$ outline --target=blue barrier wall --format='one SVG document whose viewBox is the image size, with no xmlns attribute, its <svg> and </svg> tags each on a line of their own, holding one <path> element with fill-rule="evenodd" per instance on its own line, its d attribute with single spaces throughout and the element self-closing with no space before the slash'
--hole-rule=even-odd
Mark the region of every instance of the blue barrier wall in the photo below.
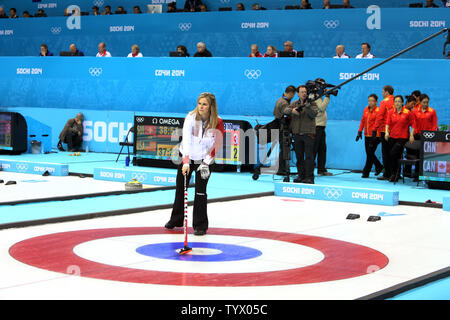
<svg viewBox="0 0 450 320">
<path fill-rule="evenodd" d="M 134 5 L 139 5 L 143 13 L 147 4 L 162 4 L 164 13 L 167 9 L 167 4 L 173 1 L 177 3 L 177 8 L 182 9 L 186 0 L 136 0 L 132 1 L 116 0 L 44 0 L 35 3 L 30 0 L 13 1 L 9 0 L 0 0 L 0 6 L 8 9 L 15 7 L 21 17 L 23 11 L 28 11 L 32 14 L 36 13 L 38 9 L 42 9 L 46 12 L 48 16 L 62 16 L 65 8 L 73 4 L 78 5 L 82 11 L 91 12 L 92 6 L 97 5 L 102 11 L 106 5 L 110 5 L 114 13 L 118 6 L 123 6 L 128 13 L 132 13 Z M 222 7 L 232 7 L 235 11 L 237 3 L 242 2 L 247 10 L 250 10 L 254 3 L 258 3 L 263 7 L 269 10 L 283 9 L 288 5 L 299 5 L 301 0 L 207 0 L 203 0 L 203 3 L 207 5 L 208 9 L 212 11 L 216 11 Z M 383 8 L 408 7 L 410 1 L 400 0 L 377 0 L 376 4 Z M 375 3 L 373 0 L 352 0 L 351 3 L 355 8 L 366 8 Z M 323 0 L 309 0 L 313 9 L 321 9 L 323 6 Z M 337 4 L 342 4 L 341 0 L 335 0 L 330 3 Z M 437 5 L 441 5 L 440 0 L 436 0 Z M 412 2 L 425 2 L 417 0 Z"/>
<path fill-rule="evenodd" d="M 216 95 L 220 114 L 227 119 L 246 119 L 253 125 L 270 121 L 274 105 L 288 84 L 298 85 L 321 76 L 332 84 L 338 84 L 355 74 L 372 66 L 381 60 L 342 60 L 314 58 L 299 59 L 293 58 L 275 59 L 227 58 L 195 59 L 175 58 L 146 58 L 138 59 L 116 58 L 105 59 L 88 57 L 84 58 L 66 58 L 60 57 L 38 58 L 2 57 L 0 61 L 0 110 L 17 111 L 42 123 L 52 129 L 52 146 L 56 146 L 57 140 L 66 120 L 81 111 L 86 115 L 84 141 L 91 151 L 106 152 L 119 152 L 118 142 L 123 141 L 133 122 L 134 114 L 183 116 L 194 108 L 199 92 L 209 91 Z M 328 108 L 329 121 L 327 126 L 328 148 L 328 166 L 332 168 L 361 169 L 364 163 L 364 148 L 362 142 L 354 143 L 363 109 L 367 104 L 367 96 L 374 92 L 381 98 L 382 87 L 388 83 L 395 88 L 395 94 L 408 94 L 417 89 L 427 93 L 431 97 L 430 105 L 437 110 L 439 123 L 450 124 L 450 97 L 447 90 L 450 79 L 450 60 L 419 60 L 401 59 L 392 61 L 343 87 L 337 97 L 333 97 Z"/>
<path fill-rule="evenodd" d="M 372 52 L 376 57 L 385 58 L 413 44 L 450 25 L 450 15 L 448 9 L 395 9 L 370 10 L 362 9 L 340 10 L 291 10 L 269 11 L 223 12 L 131 15 L 66 17 L 52 17 L 37 19 L 0 19 L 0 56 L 39 56 L 40 45 L 45 42 L 51 51 L 57 55 L 61 51 L 67 51 L 70 44 L 75 43 L 86 55 L 95 56 L 99 42 L 106 41 L 108 50 L 115 56 L 127 56 L 133 44 L 138 44 L 145 56 L 168 56 L 170 51 L 175 51 L 178 44 L 184 44 L 192 55 L 195 51 L 196 43 L 200 41 L 204 42 L 215 57 L 247 57 L 250 52 L 250 46 L 254 43 L 258 44 L 261 52 L 265 52 L 268 45 L 273 45 L 282 51 L 284 41 L 289 40 L 293 41 L 295 49 L 304 51 L 306 57 L 334 57 L 336 45 L 341 44 L 345 45 L 347 53 L 354 57 L 361 52 L 361 42 L 369 42 L 372 46 Z M 443 58 L 442 50 L 446 35 L 442 35 L 405 54 L 400 58 Z"/>
</svg>

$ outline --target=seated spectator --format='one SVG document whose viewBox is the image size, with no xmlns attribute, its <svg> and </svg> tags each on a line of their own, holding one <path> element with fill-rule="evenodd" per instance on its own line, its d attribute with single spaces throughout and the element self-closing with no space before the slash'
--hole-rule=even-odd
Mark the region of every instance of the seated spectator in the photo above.
<svg viewBox="0 0 450 320">
<path fill-rule="evenodd" d="M 184 8 L 184 11 L 191 12 L 200 11 L 200 6 L 203 4 L 201 0 L 186 0 Z"/>
<path fill-rule="evenodd" d="M 331 7 L 330 0 L 324 0 L 323 3 L 323 9 L 330 9 Z"/>
<path fill-rule="evenodd" d="M 116 12 L 114 13 L 117 14 L 127 14 L 127 13 L 126 9 L 125 11 L 123 6 L 119 6 Z"/>
<path fill-rule="evenodd" d="M 9 19 L 10 18 L 20 18 L 17 16 L 17 12 L 15 8 L 11 8 L 10 11 Z"/>
<path fill-rule="evenodd" d="M 236 6 L 236 10 L 239 11 L 245 11 L 245 7 L 243 3 L 238 3 Z"/>
<path fill-rule="evenodd" d="M 84 117 L 82 113 L 78 113 L 75 118 L 68 120 L 64 127 L 59 136 L 59 141 L 57 145 L 59 151 L 65 151 L 61 143 L 67 143 L 68 149 L 69 152 L 80 151 L 82 146 L 83 138 L 83 119 Z"/>
<path fill-rule="evenodd" d="M 136 45 L 133 45 L 131 49 L 131 53 L 127 55 L 129 56 L 126 57 L 130 58 L 139 57 L 137 58 L 143 57 L 142 52 L 141 54 L 139 46 L 135 44 Z"/>
<path fill-rule="evenodd" d="M 442 0 L 442 6 L 448 8 L 450 8 L 450 0 Z"/>
<path fill-rule="evenodd" d="M 169 13 L 173 12 L 177 12 L 176 3 L 174 0 L 172 3 L 171 1 L 168 5 L 168 7 L 167 12 Z"/>
<path fill-rule="evenodd" d="M 251 52 L 249 56 L 250 57 L 263 57 L 263 56 L 259 51 L 258 45 L 254 44 L 252 44 L 251 47 Z"/>
<path fill-rule="evenodd" d="M 350 0 L 343 0 L 343 4 L 342 2 L 343 8 L 354 8 L 354 7 L 350 5 Z"/>
<path fill-rule="evenodd" d="M 261 10 L 261 6 L 257 3 L 256 3 L 252 5 L 252 10 Z"/>
<path fill-rule="evenodd" d="M 102 14 L 103 15 L 112 15 L 111 8 L 111 6 L 107 5 L 106 7 L 105 5 L 105 9 Z"/>
<path fill-rule="evenodd" d="M 42 44 L 40 48 L 40 56 L 53 56 L 53 52 L 52 54 L 48 49 L 47 45 L 46 44 Z"/>
<path fill-rule="evenodd" d="M 8 18 L 8 17 L 5 12 L 3 7 L 0 7 L 0 18 Z"/>
<path fill-rule="evenodd" d="M 71 44 L 69 48 L 69 51 L 75 56 L 84 56 L 84 53 L 82 51 L 78 50 L 78 49 L 75 44 Z"/>
<path fill-rule="evenodd" d="M 180 55 L 180 56 L 184 57 L 188 57 L 190 56 L 188 52 L 186 47 L 183 45 L 178 45 L 177 47 L 177 51 Z"/>
<path fill-rule="evenodd" d="M 205 4 L 201 4 L 200 7 L 200 12 L 207 12 L 208 10 L 207 11 L 207 6 Z"/>
<path fill-rule="evenodd" d="M 301 0 L 300 9 L 312 9 L 311 4 L 310 5 L 309 0 Z"/>
<path fill-rule="evenodd" d="M 47 17 L 47 15 L 44 11 L 43 9 L 39 9 L 38 12 L 33 16 L 38 17 Z"/>
<path fill-rule="evenodd" d="M 92 9 L 92 15 L 94 16 L 98 16 L 100 15 L 99 8 L 98 6 L 93 6 Z"/>
<path fill-rule="evenodd" d="M 106 44 L 104 42 L 100 42 L 98 46 L 98 54 L 97 52 L 96 57 L 111 57 L 111 53 L 106 50 Z"/>
<path fill-rule="evenodd" d="M 338 58 L 343 59 L 350 58 L 350 56 L 345 53 L 345 49 L 343 45 L 339 45 L 337 46 L 336 47 L 336 55 L 332 58 Z"/>
<path fill-rule="evenodd" d="M 142 14 L 142 12 L 139 6 L 137 5 L 133 7 L 133 13 L 136 14 Z"/>
<path fill-rule="evenodd" d="M 426 0 L 425 8 L 438 8 L 439 6 L 434 3 L 434 0 Z"/>
<path fill-rule="evenodd" d="M 357 55 L 355 58 L 360 59 L 371 59 L 376 57 L 370 53 L 371 47 L 369 43 L 362 43 L 362 53 Z"/>
<path fill-rule="evenodd" d="M 27 11 L 24 11 L 23 13 L 23 17 L 25 18 L 29 18 L 34 16 L 30 15 L 31 14 Z"/>
<path fill-rule="evenodd" d="M 70 13 L 69 12 L 67 7 L 65 10 L 64 8 L 64 16 L 67 17 L 73 15 Z"/>
<path fill-rule="evenodd" d="M 265 52 L 264 57 L 272 57 L 276 58 L 278 55 L 277 56 L 277 51 L 275 47 L 271 45 L 270 44 L 267 48 L 266 53 Z"/>
<path fill-rule="evenodd" d="M 194 55 L 194 57 L 212 57 L 212 56 L 211 52 L 207 50 L 206 45 L 206 44 L 202 42 L 198 42 L 200 43 L 197 43 L 197 51 Z"/>
<path fill-rule="evenodd" d="M 293 49 L 293 45 L 292 41 L 286 41 L 284 44 L 284 51 L 289 52 L 293 52 L 297 57 L 297 51 Z"/>
</svg>

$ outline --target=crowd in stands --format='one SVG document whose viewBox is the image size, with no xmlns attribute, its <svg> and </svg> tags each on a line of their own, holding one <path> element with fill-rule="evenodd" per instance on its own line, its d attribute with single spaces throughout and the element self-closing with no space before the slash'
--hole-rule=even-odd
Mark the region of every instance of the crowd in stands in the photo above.
<svg viewBox="0 0 450 320">
<path fill-rule="evenodd" d="M 177 12 L 205 12 L 209 11 L 206 4 L 203 3 L 202 0 L 185 0 L 184 8 L 177 8 L 175 1 L 168 4 L 166 12 L 170 13 Z M 323 6 L 320 8 L 313 8 L 309 2 L 309 0 L 300 0 L 300 5 L 289 5 L 284 8 L 287 9 L 326 9 L 349 8 L 355 8 L 350 4 L 350 0 L 344 0 L 339 4 L 336 3 L 332 4 L 330 0 L 323 0 Z M 97 6 L 93 6 L 91 9 L 91 13 L 87 12 L 68 12 L 66 8 L 64 11 L 64 16 L 69 16 L 73 14 L 89 15 L 90 14 L 94 16 L 120 14 L 128 14 L 128 13 L 123 6 L 118 6 L 117 10 L 113 11 L 110 5 L 106 5 L 103 9 L 103 11 Z M 417 6 L 428 8 L 446 7 L 450 8 L 450 0 L 426 0 L 425 4 L 421 3 L 417 3 Z M 0 18 L 19 18 L 16 8 L 9 8 L 9 15 L 7 15 L 4 8 L 0 7 Z M 23 18 L 38 17 L 47 17 L 47 15 L 43 9 L 39 9 L 35 14 L 31 14 L 29 11 L 25 11 L 21 14 Z M 251 8 L 251 10 L 267 10 L 258 3 L 254 3 Z M 238 11 L 246 11 L 245 7 L 243 3 L 237 3 L 235 10 Z M 137 5 L 133 7 L 133 14 L 141 14 L 143 13 L 140 7 Z M 226 8 L 219 8 L 220 11 L 232 11 L 231 6 Z M 336 2 L 337 0 L 332 1 Z"/>
</svg>

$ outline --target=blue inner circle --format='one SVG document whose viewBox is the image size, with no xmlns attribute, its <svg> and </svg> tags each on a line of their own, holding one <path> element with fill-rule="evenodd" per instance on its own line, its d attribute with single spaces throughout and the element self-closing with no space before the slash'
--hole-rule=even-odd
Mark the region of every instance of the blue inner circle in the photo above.
<svg viewBox="0 0 450 320">
<path fill-rule="evenodd" d="M 161 243 L 145 245 L 138 248 L 136 250 L 139 254 L 162 259 L 182 260 L 191 261 L 211 262 L 216 261 L 234 261 L 255 258 L 261 255 L 263 253 L 256 249 L 238 245 L 217 243 L 201 242 L 196 242 L 188 243 L 188 246 L 194 250 L 192 252 L 185 254 L 179 254 L 178 250 L 184 248 L 184 242 L 173 242 L 171 243 Z M 207 248 L 219 250 L 222 253 L 203 255 L 195 255 L 195 248 Z"/>
</svg>

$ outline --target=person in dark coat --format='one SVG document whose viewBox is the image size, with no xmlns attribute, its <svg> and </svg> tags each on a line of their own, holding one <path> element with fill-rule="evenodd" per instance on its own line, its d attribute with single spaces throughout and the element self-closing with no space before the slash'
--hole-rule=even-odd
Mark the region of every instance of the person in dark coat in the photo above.
<svg viewBox="0 0 450 320">
<path fill-rule="evenodd" d="M 69 152 L 80 151 L 81 149 L 83 138 L 83 118 L 84 118 L 82 113 L 78 113 L 75 118 L 69 119 L 61 132 L 59 136 L 59 141 L 57 146 L 60 151 L 65 151 L 61 143 L 67 143 Z"/>
</svg>

